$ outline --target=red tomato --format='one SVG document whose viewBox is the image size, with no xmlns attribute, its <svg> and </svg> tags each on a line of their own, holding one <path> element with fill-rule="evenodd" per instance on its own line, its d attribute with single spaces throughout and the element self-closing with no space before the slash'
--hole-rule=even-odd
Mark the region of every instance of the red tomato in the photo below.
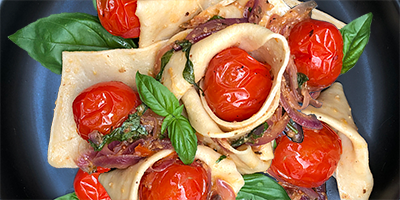
<svg viewBox="0 0 400 200">
<path fill-rule="evenodd" d="M 311 19 L 307 19 L 294 26 L 288 39 L 291 53 L 295 57 L 294 60 L 297 67 L 298 71 L 306 75 L 310 80 L 306 83 L 312 91 L 318 91 L 331 85 L 337 78 L 340 74 L 342 68 L 343 50 L 343 40 L 340 32 L 332 23 Z"/>
<path fill-rule="evenodd" d="M 140 33 L 140 25 L 139 18 L 135 14 L 137 6 L 137 0 L 97 0 L 97 6 L 98 16 L 102 25 L 107 31 L 116 36 L 120 36 L 124 38 L 135 38 L 139 37 Z"/>
<path fill-rule="evenodd" d="M 209 179 L 206 170 L 200 165 L 195 162 L 190 165 L 185 165 L 179 160 L 178 160 L 161 171 L 156 171 L 146 172 L 142 178 L 139 188 L 140 200 L 207 200 L 208 190 L 210 186 Z"/>
<path fill-rule="evenodd" d="M 274 154 L 275 156 L 272 162 L 270 169 L 278 178 L 295 185 L 308 188 L 320 186 L 331 177 L 335 170 L 339 161 L 342 150 L 341 140 L 336 133 L 325 124 L 323 122 L 323 128 L 320 130 L 316 130 L 303 128 L 304 134 L 304 139 L 302 143 L 296 143 L 291 141 L 286 137 L 282 137 L 275 150 Z"/>
<path fill-rule="evenodd" d="M 261 108 L 270 91 L 272 83 L 270 72 L 271 66 L 259 62 L 253 58 L 245 51 L 236 47 L 232 47 L 224 50 L 217 54 L 210 62 L 205 74 L 204 85 L 204 92 L 206 101 L 213 112 L 220 118 L 226 121 L 242 121 L 249 118 Z"/>
<path fill-rule="evenodd" d="M 73 109 L 74 119 L 77 125 L 78 132 L 83 139 L 88 140 L 88 134 L 96 130 L 104 135 L 110 133 L 111 129 L 119 126 L 127 119 L 128 115 L 134 112 L 136 107 L 141 104 L 138 93 L 122 82 L 113 81 L 109 82 L 104 82 L 96 84 L 86 89 L 76 97 L 73 103 Z"/>
<path fill-rule="evenodd" d="M 79 199 L 84 200 L 111 200 L 111 199 L 104 188 L 100 183 L 98 180 L 99 175 L 104 172 L 106 172 L 110 170 L 109 168 L 105 168 L 97 167 L 97 172 L 90 174 L 87 173 L 79 169 L 75 177 L 74 182 L 74 189 L 76 194 Z"/>
</svg>

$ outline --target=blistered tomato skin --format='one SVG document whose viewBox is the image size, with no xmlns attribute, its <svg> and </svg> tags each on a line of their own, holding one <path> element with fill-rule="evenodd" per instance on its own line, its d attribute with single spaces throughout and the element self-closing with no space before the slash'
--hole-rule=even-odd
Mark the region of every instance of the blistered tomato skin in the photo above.
<svg viewBox="0 0 400 200">
<path fill-rule="evenodd" d="M 237 47 L 233 47 L 224 50 L 217 54 L 210 62 L 205 74 L 204 84 L 204 88 L 203 88 L 206 101 L 213 112 L 220 118 L 226 121 L 242 121 L 249 118 L 259 110 L 262 106 L 269 94 L 272 84 L 270 72 L 271 66 L 259 62 L 253 58 L 245 51 Z"/>
<path fill-rule="evenodd" d="M 206 200 L 210 185 L 209 177 L 206 170 L 202 166 L 195 162 L 190 165 L 186 165 L 179 161 L 170 165 L 161 171 L 146 172 L 141 181 L 139 188 L 139 192 L 140 200 Z"/>
<path fill-rule="evenodd" d="M 113 35 L 118 36 L 125 38 L 135 38 L 139 37 L 140 33 L 140 23 L 139 19 L 135 14 L 137 6 L 137 0 L 97 0 L 97 10 L 99 19 L 103 27 L 109 32 Z"/>
<path fill-rule="evenodd" d="M 72 106 L 74 117 L 77 127 L 78 133 L 83 139 L 88 140 L 88 134 L 96 130 L 104 135 L 109 134 L 112 128 L 118 127 L 127 119 L 128 115 L 134 112 L 136 107 L 141 104 L 141 102 L 138 93 L 122 82 L 114 81 L 109 82 L 104 82 L 96 84 L 82 91 L 75 99 Z"/>
<path fill-rule="evenodd" d="M 332 24 L 328 22 L 311 19 L 307 19 L 294 26 L 289 36 L 288 40 L 291 52 L 294 56 L 294 60 L 297 67 L 298 71 L 306 75 L 309 79 L 307 84 L 311 91 L 318 91 L 331 85 L 337 78 L 340 74 L 342 68 L 343 50 L 343 40 L 340 31 Z"/>
<path fill-rule="evenodd" d="M 111 199 L 104 188 L 98 180 L 99 175 L 104 172 L 106 172 L 110 170 L 109 168 L 105 168 L 98 167 L 97 172 L 90 174 L 87 173 L 79 169 L 75 177 L 74 182 L 74 187 L 75 193 L 79 199 L 84 200 L 111 200 Z"/>
<path fill-rule="evenodd" d="M 304 139 L 302 143 L 296 143 L 289 140 L 288 137 L 282 137 L 277 146 L 274 153 L 275 156 L 272 162 L 270 169 L 278 178 L 294 185 L 310 188 L 319 186 L 329 179 L 334 172 L 340 159 L 340 156 L 342 152 L 342 148 L 341 141 L 337 134 L 333 131 L 325 124 L 323 122 L 323 129 L 317 130 L 307 129 L 303 128 L 304 134 Z"/>
</svg>

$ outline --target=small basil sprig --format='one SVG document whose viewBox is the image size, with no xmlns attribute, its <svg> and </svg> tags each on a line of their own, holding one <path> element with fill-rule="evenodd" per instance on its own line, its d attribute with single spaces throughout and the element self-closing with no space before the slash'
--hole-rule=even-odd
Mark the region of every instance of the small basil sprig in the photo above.
<svg viewBox="0 0 400 200">
<path fill-rule="evenodd" d="M 95 151 L 100 151 L 105 145 L 110 143 L 114 141 L 126 141 L 130 139 L 135 140 L 146 137 L 148 133 L 144 126 L 140 124 L 140 118 L 146 110 L 146 106 L 142 104 L 137 107 L 135 113 L 129 115 L 127 121 L 123 122 L 121 126 L 117 128 L 112 130 L 109 134 L 102 136 L 100 141 L 98 142 L 100 143 L 95 143 L 89 139 L 88 141 Z"/>
<path fill-rule="evenodd" d="M 236 200 L 271 200 L 275 199 L 284 200 L 290 200 L 290 198 L 282 186 L 281 186 L 275 181 L 271 178 L 265 175 L 256 173 L 257 174 L 251 174 L 243 175 L 244 180 L 245 184 L 238 193 Z"/>
<path fill-rule="evenodd" d="M 143 75 L 138 72 L 136 74 L 136 83 L 141 100 L 157 114 L 165 118 L 162 124 L 162 133 L 168 129 L 168 137 L 170 138 L 172 145 L 183 163 L 188 164 L 193 162 L 197 149 L 197 138 L 194 130 L 187 119 L 183 116 L 181 114 L 183 110 L 183 104 L 181 107 L 177 98 L 163 85 L 150 76 Z"/>
<path fill-rule="evenodd" d="M 71 192 L 73 193 L 69 193 L 65 195 L 59 197 L 54 200 L 79 200 L 79 199 L 76 194 L 75 192 Z"/>
<path fill-rule="evenodd" d="M 62 51 L 97 51 L 118 48 L 136 48 L 136 44 L 130 39 L 126 39 L 112 35 L 103 28 L 97 17 L 83 13 L 62 13 L 60 14 L 54 14 L 38 20 L 19 30 L 8 38 L 20 47 L 28 52 L 31 57 L 56 74 L 60 74 L 62 69 Z"/>
<path fill-rule="evenodd" d="M 372 17 L 373 17 L 372 13 L 368 13 L 354 20 L 342 28 L 340 31 L 342 35 L 344 47 L 343 48 L 343 66 L 341 72 L 343 74 L 350 70 L 355 65 L 362 53 L 369 40 L 370 36 L 370 29 L 372 21 Z"/>
</svg>

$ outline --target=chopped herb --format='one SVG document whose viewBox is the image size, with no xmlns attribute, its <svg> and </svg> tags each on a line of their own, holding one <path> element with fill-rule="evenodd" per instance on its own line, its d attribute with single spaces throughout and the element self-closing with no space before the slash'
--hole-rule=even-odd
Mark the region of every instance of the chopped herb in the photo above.
<svg viewBox="0 0 400 200">
<path fill-rule="evenodd" d="M 222 161 L 223 159 L 228 158 L 224 155 L 221 155 L 216 161 L 216 163 L 218 163 Z"/>
<path fill-rule="evenodd" d="M 305 82 L 309 80 L 309 78 L 304 74 L 299 72 L 298 71 L 297 76 L 298 87 L 301 88 L 301 87 Z"/>
<path fill-rule="evenodd" d="M 224 17 L 217 15 L 215 15 L 208 20 L 209 21 L 219 19 L 226 19 Z"/>
<path fill-rule="evenodd" d="M 173 54 L 174 50 L 172 49 L 170 50 L 165 53 L 164 54 L 161 59 L 161 61 L 160 72 L 156 75 L 155 79 L 158 81 L 160 81 L 165 67 L 168 63 Z"/>
<path fill-rule="evenodd" d="M 264 123 L 253 129 L 250 133 L 245 136 L 231 142 L 231 146 L 236 148 L 246 143 L 253 143 L 257 140 L 255 139 L 262 137 L 265 132 L 268 128 L 269 126 L 267 122 L 264 122 Z"/>
<path fill-rule="evenodd" d="M 147 107 L 143 104 L 142 104 L 137 107 L 137 111 L 133 114 L 130 114 L 125 122 L 123 122 L 121 126 L 112 130 L 109 134 L 102 136 L 99 144 L 94 143 L 94 142 L 89 139 L 89 144 L 93 147 L 95 151 L 100 151 L 105 145 L 110 143 L 114 141 L 118 141 L 137 140 L 144 137 L 148 135 L 148 133 L 145 128 L 145 127 L 140 124 L 140 118 L 147 109 Z"/>
</svg>

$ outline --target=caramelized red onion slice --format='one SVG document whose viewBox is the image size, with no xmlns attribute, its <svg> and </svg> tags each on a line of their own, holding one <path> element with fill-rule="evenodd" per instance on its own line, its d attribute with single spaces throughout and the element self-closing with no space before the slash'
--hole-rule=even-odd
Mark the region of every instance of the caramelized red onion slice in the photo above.
<svg viewBox="0 0 400 200">
<path fill-rule="evenodd" d="M 292 118 L 293 121 L 304 127 L 312 129 L 322 129 L 322 123 L 317 119 L 315 115 L 312 114 L 308 115 L 305 114 L 300 112 L 289 105 L 286 98 L 282 91 L 280 98 L 280 102 L 283 107 L 288 115 Z"/>
<path fill-rule="evenodd" d="M 265 12 L 272 9 L 274 6 L 271 4 L 270 4 L 268 0 L 254 0 L 254 1 L 250 14 L 248 15 L 248 19 L 249 23 L 252 23 L 259 24 L 259 23 L 264 15 Z"/>
<path fill-rule="evenodd" d="M 290 119 L 288 115 L 286 114 L 278 121 L 277 121 L 269 126 L 269 128 L 263 133 L 262 137 L 255 139 L 257 140 L 253 143 L 247 143 L 248 145 L 255 146 L 266 144 L 270 142 L 276 138 L 279 134 L 283 132 L 286 127 L 286 126 Z"/>
<path fill-rule="evenodd" d="M 282 16 L 280 16 L 276 14 L 271 15 L 269 19 L 270 19 L 266 27 L 272 31 L 276 33 L 278 33 L 286 37 L 287 38 L 290 34 L 290 32 L 293 26 L 294 26 L 301 21 L 310 18 L 312 9 L 314 9 L 317 5 L 315 1 L 307 1 L 296 6 L 290 10 L 285 14 Z"/>
<path fill-rule="evenodd" d="M 217 178 L 215 182 L 215 186 L 213 186 L 210 200 L 235 200 L 236 198 L 236 197 L 235 193 L 230 185 L 225 181 L 219 178 Z"/>
<path fill-rule="evenodd" d="M 248 22 L 246 18 L 228 18 L 224 19 L 219 19 L 211 20 L 205 23 L 200 25 L 195 28 L 187 35 L 185 39 L 189 41 L 193 44 L 207 37 L 213 33 L 214 33 L 227 27 L 234 24 L 244 23 Z M 173 48 L 176 50 L 181 50 L 179 49 Z"/>
<path fill-rule="evenodd" d="M 295 122 L 291 120 L 289 120 L 288 124 L 283 132 L 290 140 L 294 142 L 299 143 L 303 142 L 304 138 L 303 130 L 301 126 Z M 295 128 L 295 131 L 292 130 L 291 128 Z M 292 127 L 290 128 L 288 126 L 290 126 Z"/>
</svg>

